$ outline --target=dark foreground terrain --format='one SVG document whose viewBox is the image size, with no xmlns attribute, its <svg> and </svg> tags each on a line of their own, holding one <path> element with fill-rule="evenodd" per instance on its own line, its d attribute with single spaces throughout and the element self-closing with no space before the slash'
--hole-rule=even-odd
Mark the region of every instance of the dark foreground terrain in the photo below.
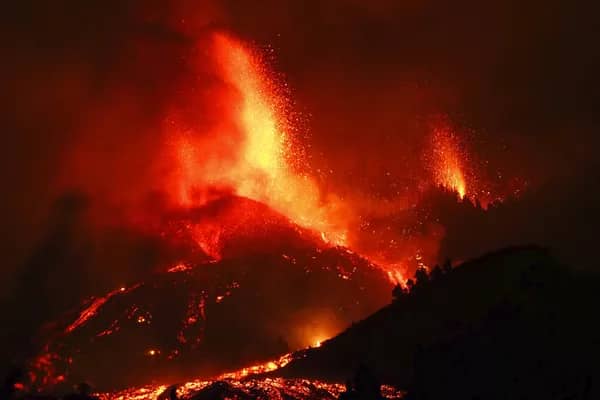
<svg viewBox="0 0 600 400">
<path fill-rule="evenodd" d="M 392 303 L 317 348 L 297 352 L 286 366 L 268 374 L 244 379 L 205 383 L 192 390 L 192 384 L 182 385 L 178 391 L 166 391 L 163 396 L 178 396 L 192 399 L 257 398 L 311 399 L 326 398 L 363 399 L 403 395 L 408 399 L 600 399 L 600 329 L 596 321 L 600 282 L 598 277 L 577 272 L 562 266 L 545 250 L 535 246 L 502 250 L 452 268 L 448 265 L 432 269 L 429 273 L 418 271 L 409 291 L 396 288 Z M 126 398 L 142 395 L 143 391 L 119 393 Z M 160 387 L 148 392 L 146 398 L 152 398 Z M 381 392 L 376 389 L 379 383 L 386 385 Z"/>
<path fill-rule="evenodd" d="M 429 274 L 417 273 L 416 282 L 409 294 L 396 289 L 393 303 L 297 360 L 275 373 L 281 376 L 317 377 L 329 380 L 339 380 L 350 375 L 359 363 L 367 364 L 381 381 L 408 390 L 408 399 L 600 399 L 600 330 L 597 311 L 600 285 L 598 277 L 575 272 L 560 265 L 545 250 L 534 247 L 504 249 L 466 263 L 455 269 L 443 268 L 435 269 Z"/>
</svg>

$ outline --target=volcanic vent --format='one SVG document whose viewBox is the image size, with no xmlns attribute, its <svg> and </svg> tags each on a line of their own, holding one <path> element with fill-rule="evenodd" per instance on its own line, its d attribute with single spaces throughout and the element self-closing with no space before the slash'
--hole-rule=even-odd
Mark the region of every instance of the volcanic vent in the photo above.
<svg viewBox="0 0 600 400">
<path fill-rule="evenodd" d="M 103 390 L 213 376 L 275 358 L 291 351 L 316 345 L 387 303 L 392 285 L 403 282 L 403 274 L 414 265 L 424 267 L 434 256 L 439 235 L 435 224 L 425 224 L 412 200 L 389 202 L 389 213 L 400 211 L 404 228 L 409 220 L 416 229 L 403 229 L 400 239 L 381 208 L 381 202 L 375 201 L 375 217 L 386 225 L 381 240 L 365 240 L 375 245 L 366 247 L 363 238 L 377 235 L 379 225 L 368 220 L 371 201 L 357 202 L 321 190 L 316 177 L 306 171 L 301 147 L 295 146 L 293 113 L 284 91 L 269 74 L 259 52 L 227 35 L 215 34 L 190 56 L 192 71 L 181 86 L 193 87 L 167 106 L 159 149 L 147 156 L 154 161 L 139 178 L 140 193 L 127 193 L 127 207 L 111 181 L 107 203 L 117 203 L 119 212 L 104 221 L 105 213 L 95 211 L 94 225 L 122 224 L 176 250 L 160 261 L 153 273 L 136 274 L 133 280 L 87 300 L 81 307 L 66 314 L 44 332 L 44 348 L 29 364 L 32 387 L 47 389 L 86 380 Z M 423 186 L 440 185 L 457 192 L 460 198 L 472 197 L 453 136 L 436 135 L 435 182 Z M 75 164 L 84 176 L 102 163 L 85 153 L 84 162 Z M 158 193 L 159 205 L 149 210 L 139 206 L 149 193 Z M 80 185 L 92 197 L 99 192 L 90 178 Z M 418 189 L 413 195 L 416 199 L 422 194 Z M 348 249 L 357 249 L 365 258 Z"/>
</svg>

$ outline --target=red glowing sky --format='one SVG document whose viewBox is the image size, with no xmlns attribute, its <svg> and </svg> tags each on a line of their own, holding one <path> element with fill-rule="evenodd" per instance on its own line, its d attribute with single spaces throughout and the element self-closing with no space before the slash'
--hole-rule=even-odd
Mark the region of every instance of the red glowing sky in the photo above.
<svg viewBox="0 0 600 400">
<path fill-rule="evenodd" d="M 484 4 L 469 0 L 450 5 L 433 1 L 400 3 L 385 1 L 343 3 L 332 1 L 270 2 L 259 8 L 248 2 L 178 2 L 69 4 L 68 13 L 63 7 L 15 4 L 5 13 L 10 63 L 3 65 L 9 101 L 1 108 L 7 112 L 8 152 L 1 160 L 4 182 L 11 187 L 5 199 L 6 240 L 2 241 L 7 277 L 22 263 L 48 226 L 46 217 L 54 199 L 71 189 L 83 191 L 105 210 L 98 219 L 116 222 L 147 204 L 141 198 L 172 185 L 168 192 L 190 197 L 200 195 L 184 185 L 175 187 L 173 154 L 178 154 L 193 166 L 197 157 L 207 164 L 211 157 L 235 166 L 235 172 L 214 175 L 237 181 L 235 192 L 264 200 L 267 195 L 251 185 L 259 175 L 265 181 L 293 183 L 285 193 L 271 185 L 269 204 L 295 219 L 312 218 L 304 223 L 336 236 L 346 231 L 346 242 L 387 262 L 436 254 L 445 227 L 410 215 L 427 185 L 464 186 L 465 197 L 484 203 L 523 189 L 523 182 L 539 183 L 559 174 L 571 173 L 593 157 L 595 116 L 596 56 L 580 41 L 582 29 L 592 38 L 595 30 L 589 17 L 569 19 L 580 12 L 568 4 L 552 7 L 506 3 Z M 208 38 L 215 28 L 225 28 L 251 52 L 250 62 L 261 66 L 260 83 L 270 94 L 252 102 L 273 114 L 280 130 L 268 146 L 284 146 L 286 157 L 269 158 L 282 166 L 274 180 L 264 159 L 250 151 L 247 162 L 239 163 L 244 133 L 231 105 L 242 106 L 240 77 L 229 80 Z M 183 182 L 207 179 L 195 168 L 180 168 L 178 174 L 189 174 Z M 289 207 L 298 191 L 298 179 L 312 181 L 301 186 L 307 200 Z M 210 142 L 211 156 L 202 150 L 206 141 Z M 383 224 L 382 218 L 401 220 Z"/>
<path fill-rule="evenodd" d="M 8 283 L 1 296 L 15 297 L 31 284 L 16 277 L 36 263 L 38 252 L 64 242 L 53 268 L 32 291 L 59 309 L 62 301 L 55 291 L 68 277 L 75 282 L 81 275 L 94 283 L 72 285 L 86 294 L 156 268 L 163 259 L 145 250 L 160 247 L 154 241 L 170 212 L 196 207 L 221 196 L 235 194 L 262 202 L 301 226 L 315 230 L 325 243 L 343 244 L 383 266 L 392 280 L 400 280 L 420 265 L 431 265 L 447 255 L 463 258 L 506 245 L 536 242 L 565 250 L 566 259 L 593 260 L 593 215 L 600 201 L 588 175 L 597 161 L 598 56 L 584 40 L 597 37 L 595 12 L 584 12 L 576 3 L 544 2 L 419 2 L 309 0 L 301 2 L 267 1 L 261 8 L 251 1 L 165 2 L 67 2 L 66 7 L 15 2 L 5 12 L 7 62 L 1 67 L 8 95 L 4 101 L 6 144 L 0 166 L 5 192 L 2 278 Z M 190 228 L 199 248 L 215 258 L 222 257 L 222 229 L 249 229 L 262 222 L 253 214 L 232 212 L 229 218 Z M 54 200 L 72 191 L 83 193 L 89 204 L 85 220 L 52 214 Z M 485 213 L 455 206 L 509 199 L 519 197 L 505 209 Z M 450 200 L 432 201 L 431 194 L 439 185 L 450 191 Z M 546 182 L 546 188 L 519 205 L 524 192 L 527 196 Z"/>
<path fill-rule="evenodd" d="M 435 261 L 440 232 L 433 224 L 429 232 L 401 237 L 392 233 L 388 243 L 364 244 L 368 239 L 361 232 L 368 224 L 369 213 L 377 213 L 385 217 L 402 211 L 410 207 L 408 198 L 418 202 L 422 192 L 438 186 L 455 193 L 458 201 L 489 201 L 490 197 L 481 198 L 477 187 L 482 182 L 460 137 L 447 122 L 432 120 L 421 159 L 424 164 L 423 173 L 414 177 L 415 186 L 403 189 L 385 203 L 354 196 L 343 197 L 330 190 L 325 192 L 307 162 L 299 124 L 294 118 L 290 91 L 284 90 L 285 80 L 271 69 L 260 50 L 228 34 L 218 33 L 199 45 L 203 46 L 198 54 L 209 54 L 203 61 L 225 86 L 219 90 L 210 90 L 212 103 L 220 105 L 208 111 L 219 113 L 218 121 L 207 126 L 190 123 L 188 116 L 175 112 L 166 117 L 163 135 L 166 144 L 159 147 L 157 158 L 166 160 L 172 168 L 164 181 L 164 189 L 174 207 L 200 207 L 224 191 L 264 203 L 300 226 L 315 231 L 326 243 L 351 247 L 384 267 L 391 279 L 403 281 L 402 275 L 419 265 L 428 265 Z M 263 223 L 258 216 L 236 215 L 238 222 L 225 228 L 225 221 L 218 221 L 193 228 L 199 247 L 214 257 L 220 257 L 220 238 L 224 229 L 241 228 Z M 396 251 L 396 242 L 405 242 L 402 251 Z M 201 89 L 205 82 L 197 82 L 198 88 L 192 87 L 192 91 Z M 208 112 L 200 107 L 192 111 L 200 114 Z"/>
</svg>

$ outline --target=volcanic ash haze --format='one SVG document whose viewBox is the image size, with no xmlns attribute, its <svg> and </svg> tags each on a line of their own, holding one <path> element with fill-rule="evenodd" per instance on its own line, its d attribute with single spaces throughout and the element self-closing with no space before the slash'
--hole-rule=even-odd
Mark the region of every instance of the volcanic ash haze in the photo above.
<svg viewBox="0 0 600 400">
<path fill-rule="evenodd" d="M 46 34 L 29 42 L 19 27 L 10 25 L 24 39 L 23 50 L 15 50 L 15 63 L 28 67 L 14 73 L 16 82 L 28 82 L 14 95 L 17 103 L 30 113 L 15 112 L 15 119 L 32 138 L 23 155 L 39 162 L 39 167 L 31 167 L 35 179 L 18 179 L 19 186 L 31 181 L 35 188 L 17 190 L 23 205 L 32 197 L 39 199 L 12 231 L 11 236 L 20 237 L 18 253 L 30 256 L 18 275 L 35 261 L 31 243 L 49 241 L 56 228 L 43 225 L 46 204 L 70 191 L 82 192 L 85 204 L 72 234 L 81 239 L 81 255 L 54 268 L 54 276 L 91 275 L 81 280 L 82 292 L 90 294 L 107 291 L 170 262 L 174 251 L 164 248 L 163 215 L 199 206 L 223 196 L 236 195 L 262 202 L 302 227 L 317 231 L 325 243 L 345 245 L 379 263 L 396 282 L 419 265 L 435 263 L 444 229 L 432 217 L 425 221 L 415 207 L 424 191 L 447 182 L 422 164 L 405 172 L 411 179 L 399 182 L 392 176 L 381 196 L 380 184 L 365 187 L 357 175 L 339 178 L 314 160 L 318 151 L 310 147 L 303 128 L 312 122 L 294 112 L 291 91 L 282 78 L 268 66 L 275 63 L 269 50 L 263 51 L 231 34 L 216 33 L 212 23 L 233 24 L 236 18 L 215 3 L 192 4 L 184 1 L 161 5 L 104 5 L 90 8 L 72 4 L 71 13 L 57 15 L 59 7 L 38 10 L 30 23 Z M 218 242 L 221 229 L 215 225 L 194 228 L 198 247 L 215 259 L 221 256 Z M 441 169 L 451 164 L 451 177 L 465 177 L 464 185 L 445 185 L 471 199 L 471 179 L 456 168 L 467 168 L 466 162 L 450 157 L 439 163 Z M 431 152 L 429 143 L 424 150 L 413 144 L 411 149 L 395 145 L 397 154 Z M 371 160 L 372 156 L 361 148 L 347 160 Z M 24 278 L 19 278 L 11 293 L 28 292 Z M 375 168 L 369 161 L 362 170 L 369 181 Z M 339 181 L 355 182 L 351 191 L 339 189 Z M 345 161 L 335 158 L 336 171 L 345 171 Z M 330 134 L 323 129 L 313 138 L 317 141 Z M 54 22 L 65 20 L 60 29 L 50 32 Z M 48 138 L 50 144 L 40 151 L 36 146 Z M 376 129 L 361 129 L 367 139 Z M 329 147 L 336 151 L 344 147 L 342 141 Z M 332 131 L 331 136 L 356 135 L 349 130 L 342 135 Z M 327 73 L 331 83 L 338 73 Z M 58 108 L 55 104 L 65 104 L 68 112 Z M 34 65 L 48 72 L 41 75 Z M 339 120 L 352 119 L 354 112 Z M 310 170 L 308 161 L 319 166 Z M 101 281 L 102 290 L 92 287 Z"/>
<path fill-rule="evenodd" d="M 412 193 L 413 200 L 401 197 L 385 204 L 367 197 L 350 196 L 343 198 L 320 188 L 322 181 L 310 171 L 299 137 L 299 116 L 293 112 L 289 93 L 281 79 L 269 69 L 263 55 L 256 49 L 225 33 L 208 33 L 190 47 L 182 69 L 164 106 L 164 117 L 155 138 L 141 144 L 130 161 L 127 149 L 119 148 L 126 180 L 131 180 L 130 171 L 136 171 L 140 177 L 121 191 L 123 175 L 118 172 L 116 180 L 106 180 L 112 173 L 103 167 L 104 153 L 96 150 L 96 142 L 101 135 L 91 135 L 91 141 L 79 141 L 69 159 L 65 180 L 89 193 L 92 200 L 91 218 L 96 226 L 127 225 L 146 234 L 154 234 L 163 209 L 172 210 L 199 207 L 223 195 L 234 194 L 264 203 L 302 227 L 318 232 L 324 242 L 352 247 L 382 265 L 393 281 L 402 281 L 406 271 L 436 259 L 440 228 L 428 222 L 425 229 L 399 237 L 394 233 L 386 244 L 369 237 L 375 230 L 370 219 L 405 211 L 410 203 L 419 197 L 420 188 Z M 433 172 L 423 175 L 424 188 L 444 185 L 464 196 L 466 191 L 464 179 L 458 184 L 444 180 L 447 168 L 453 168 L 449 173 L 463 177 L 458 157 L 465 154 L 453 148 L 454 142 L 442 142 L 444 151 Z M 217 224 L 196 228 L 199 248 L 219 259 L 218 240 L 221 231 Z M 424 224 L 418 215 L 408 215 L 393 224 L 418 226 Z M 248 221 L 248 226 L 261 221 Z"/>
<path fill-rule="evenodd" d="M 126 224 L 139 233 L 153 237 L 168 248 L 156 267 L 173 272 L 174 276 L 139 275 L 136 284 L 117 288 L 100 297 L 92 298 L 75 315 L 62 318 L 45 335 L 49 337 L 39 355 L 32 362 L 31 378 L 35 386 L 45 388 L 72 382 L 84 376 L 107 388 L 161 378 L 212 374 L 239 367 L 294 349 L 317 343 L 385 303 L 391 286 L 388 275 L 371 263 L 337 245 L 345 243 L 345 224 L 331 198 L 324 198 L 312 178 L 299 170 L 302 160 L 293 144 L 285 99 L 255 51 L 228 35 L 212 34 L 195 52 L 218 83 L 206 90 L 204 79 L 171 106 L 163 127 L 164 146 L 160 147 L 154 184 L 161 194 L 148 208 L 121 208 L 123 214 L 107 221 L 101 219 L 95 206 L 89 209 L 89 222 L 105 229 L 114 223 Z M 127 369 L 115 371 L 119 359 Z M 210 108 L 197 107 L 206 104 L 206 96 L 210 97 Z M 84 168 L 90 160 L 78 158 Z M 105 350 L 121 348 L 119 352 Z"/>
<path fill-rule="evenodd" d="M 445 230 L 432 215 L 427 221 L 415 215 L 422 192 L 433 183 L 453 187 L 468 199 L 482 190 L 494 192 L 494 183 L 514 177 L 527 181 L 532 176 L 546 181 L 557 173 L 578 173 L 583 160 L 595 159 L 597 115 L 598 55 L 588 50 L 587 39 L 597 37 L 591 3 L 493 2 L 460 1 L 451 5 L 437 1 L 404 2 L 376 1 L 270 1 L 258 9 L 253 2 L 236 1 L 62 2 L 44 5 L 26 0 L 9 4 L 2 15 L 8 61 L 2 65 L 7 94 L 3 106 L 7 142 L 1 172 L 10 189 L 6 195 L 3 277 L 10 283 L 47 229 L 45 219 L 51 202 L 71 188 L 85 192 L 97 224 L 151 230 L 165 196 L 174 207 L 211 195 L 204 184 L 226 186 L 231 192 L 264 201 L 304 225 L 317 227 L 333 243 L 345 242 L 403 270 L 415 268 L 417 255 L 428 264 L 434 263 Z M 263 68 L 257 52 L 224 35 L 219 56 L 211 32 L 223 26 L 245 40 L 273 44 L 277 54 L 277 70 L 285 71 L 300 109 L 311 117 L 312 147 L 306 150 L 315 171 L 291 174 L 302 155 L 293 139 L 309 144 L 296 131 L 288 95 L 273 88 L 280 79 Z M 431 153 L 426 125 L 431 113 L 449 114 L 456 136 L 463 136 L 463 125 L 477 131 L 480 141 L 472 146 L 487 164 L 471 166 L 462 152 L 448 151 L 461 157 L 440 157 L 443 172 L 432 173 L 420 160 L 423 152 Z M 114 260 L 111 267 L 98 267 L 94 273 L 108 275 L 127 269 L 130 262 Z M 246 141 L 251 126 L 260 127 L 260 134 Z M 125 245 L 118 250 L 129 258 L 137 257 Z M 20 290 L 18 284 L 3 293 L 7 298 Z M 260 78 L 232 70 L 258 71 Z M 564 204 L 572 200 L 556 186 Z M 97 225 L 91 225 L 92 236 L 102 235 Z M 257 155 L 257 144 L 269 150 Z M 470 236 L 467 228 L 457 235 Z"/>
<path fill-rule="evenodd" d="M 3 16 L 6 61 L 1 67 L 8 95 L 2 103 L 6 149 L 0 160 L 5 193 L 2 279 L 6 328 L 0 338 L 3 360 L 33 361 L 32 380 L 41 387 L 92 379 L 105 386 L 121 386 L 148 379 L 210 374 L 318 342 L 388 301 L 391 284 L 402 282 L 418 267 L 430 267 L 445 256 L 462 259 L 506 245 L 534 242 L 563 248 L 565 258 L 593 264 L 598 213 L 597 175 L 580 172 L 588 162 L 597 167 L 598 52 L 588 50 L 597 34 L 595 13 L 576 2 L 378 1 L 369 2 L 326 0 L 248 2 L 238 1 L 63 1 L 46 5 L 25 0 L 5 5 Z M 117 377 L 109 372 L 121 357 L 136 367 L 127 372 L 125 362 Z M 538 193 L 529 190 L 530 177 L 549 184 Z M 569 184 L 554 185 L 556 175 Z"/>
<path fill-rule="evenodd" d="M 159 238 L 169 249 L 161 261 L 163 274 L 138 276 L 136 283 L 117 288 L 100 297 L 93 298 L 73 314 L 62 317 L 50 331 L 42 352 L 32 360 L 32 383 L 45 389 L 86 377 L 107 389 L 169 377 L 207 376 L 270 358 L 289 350 L 314 345 L 386 303 L 392 283 L 403 279 L 396 265 L 378 267 L 339 245 L 345 244 L 352 219 L 342 213 L 342 201 L 321 194 L 315 180 L 302 170 L 302 156 L 293 140 L 289 104 L 256 51 L 227 35 L 218 33 L 199 43 L 191 67 L 195 72 L 199 57 L 214 84 L 205 89 L 206 75 L 188 77 L 197 84 L 171 105 L 163 126 L 164 145 L 159 148 L 154 186 L 162 193 L 150 208 L 127 209 L 115 220 L 99 221 L 96 208 L 90 208 L 91 223 L 102 227 L 116 222 L 128 224 L 141 233 Z M 115 364 L 128 367 L 116 372 Z M 121 347 L 119 352 L 107 350 Z"/>
<path fill-rule="evenodd" d="M 85 345 L 60 344 L 62 335 L 77 336 L 81 323 L 104 309 L 104 300 L 120 294 L 119 288 L 147 282 L 153 272 L 182 269 L 214 262 L 238 259 L 232 265 L 244 270 L 240 257 L 267 254 L 266 258 L 281 257 L 308 274 L 304 293 L 262 290 L 281 304 L 289 296 L 310 299 L 316 293 L 335 293 L 319 302 L 293 303 L 283 308 L 287 317 L 275 316 L 272 321 L 259 321 L 260 327 L 276 326 L 264 334 L 266 344 L 276 336 L 295 349 L 323 339 L 352 321 L 360 318 L 384 303 L 391 283 L 402 282 L 406 269 L 423 263 L 438 251 L 439 229 L 411 232 L 401 240 L 386 226 L 392 237 L 374 241 L 360 233 L 364 222 L 358 214 L 361 205 L 323 192 L 307 168 L 297 136 L 290 100 L 279 79 L 272 74 L 259 51 L 225 33 L 206 33 L 188 49 L 184 63 L 175 65 L 178 73 L 170 88 L 164 90 L 160 112 L 162 119 L 142 119 L 147 104 L 138 104 L 126 88 L 111 88 L 108 94 L 115 97 L 115 104 L 106 103 L 81 118 L 79 129 L 88 133 L 76 139 L 67 155 L 59 187 L 77 187 L 85 195 L 66 197 L 57 210 L 54 223 L 38 252 L 30 259 L 18 287 L 19 314 L 14 318 L 23 329 L 36 331 L 40 322 L 56 320 L 66 310 L 77 309 L 82 298 L 92 296 L 90 313 L 83 311 L 69 326 L 34 344 L 19 338 L 22 347 L 44 347 L 34 361 L 35 383 L 41 386 L 64 381 L 68 368 L 95 377 L 93 370 L 74 365 L 70 367 L 54 365 L 74 360 L 72 355 L 114 330 L 123 310 L 101 315 L 112 320 L 83 336 Z M 367 257 L 380 262 L 376 272 L 372 263 L 361 259 L 344 268 L 345 250 L 334 247 L 341 245 L 356 247 Z M 250 349 L 248 353 L 221 365 L 235 367 L 273 354 L 270 350 Z M 141 57 L 151 60 L 165 50 L 140 43 L 131 45 Z M 310 245 L 302 244 L 300 255 L 290 255 L 303 240 L 290 242 L 284 239 L 288 230 L 310 236 Z M 245 284 L 244 290 L 255 290 L 257 282 L 278 279 L 272 270 L 256 268 L 257 281 Z M 208 277 L 200 282 L 206 291 L 190 293 L 183 303 L 187 306 L 209 292 Z M 132 356 L 146 360 L 147 352 L 158 352 L 149 343 Z M 181 321 L 164 322 L 169 341 L 178 336 L 170 330 Z M 325 248 L 338 253 L 311 266 Z M 158 340 L 160 352 L 177 350 L 174 345 Z M 41 297 L 50 299 L 48 307 L 40 307 L 30 299 Z M 360 278 L 351 279 L 354 296 L 345 289 L 344 282 L 357 273 Z M 132 129 L 132 138 L 104 134 L 113 130 L 123 135 Z M 70 290 L 57 292 L 68 276 Z M 420 224 L 419 215 L 409 216 L 411 223 Z M 131 341 L 115 336 L 119 346 Z M 151 137 L 143 138 L 136 130 L 141 130 Z M 30 322 L 24 322 L 23 315 L 31 316 Z M 310 273 L 317 268 L 328 273 Z M 208 355 L 209 363 L 220 364 Z M 130 303 L 125 309 L 140 307 Z M 98 381 L 111 381 L 99 375 Z M 54 267 L 49 275 L 48 262 Z"/>
<path fill-rule="evenodd" d="M 224 93 L 211 91 L 211 98 L 223 111 L 210 118 L 219 119 L 218 125 L 209 127 L 208 132 L 190 122 L 186 117 L 180 118 L 176 115 L 167 119 L 166 135 L 173 146 L 175 171 L 168 183 L 174 185 L 170 193 L 176 193 L 175 202 L 182 206 L 199 206 L 214 189 L 228 190 L 238 195 L 262 202 L 304 227 L 320 232 L 325 240 L 344 245 L 347 223 L 340 214 L 341 205 L 332 198 L 323 196 L 314 180 L 301 168 L 305 167 L 302 153 L 292 135 L 295 121 L 291 120 L 289 101 L 263 62 L 259 53 L 226 34 L 213 34 L 209 48 L 216 73 L 225 85 Z"/>
</svg>

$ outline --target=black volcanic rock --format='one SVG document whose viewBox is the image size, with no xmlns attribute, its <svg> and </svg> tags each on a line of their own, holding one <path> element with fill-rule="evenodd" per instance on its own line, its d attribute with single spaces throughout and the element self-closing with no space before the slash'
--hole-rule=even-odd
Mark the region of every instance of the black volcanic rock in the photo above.
<svg viewBox="0 0 600 400">
<path fill-rule="evenodd" d="M 128 387 L 153 381 L 179 381 L 190 377 L 209 376 L 271 359 L 283 353 L 310 345 L 340 331 L 354 321 L 365 317 L 389 301 L 391 286 L 385 274 L 378 268 L 345 248 L 328 246 L 313 233 L 300 228 L 261 204 L 245 199 L 232 197 L 218 200 L 200 209 L 172 215 L 165 230 L 167 239 L 191 244 L 199 230 L 205 240 L 217 227 L 221 260 L 206 261 L 206 255 L 195 256 L 189 251 L 172 272 L 160 272 L 141 277 L 139 282 L 90 300 L 78 310 L 67 315 L 44 334 L 51 338 L 42 352 L 32 363 L 35 384 L 45 388 L 71 384 L 84 380 L 103 390 Z"/>
<path fill-rule="evenodd" d="M 591 399 L 600 396 L 600 371 L 596 365 L 600 353 L 600 328 L 597 323 L 597 306 L 600 302 L 600 279 L 596 276 L 582 275 L 562 267 L 544 250 L 536 247 L 526 247 L 503 250 L 469 262 L 418 287 L 408 294 L 315 349 L 308 350 L 285 367 L 271 374 L 276 376 L 314 378 L 340 381 L 352 375 L 355 368 L 362 363 L 368 365 L 383 382 L 408 390 L 412 399 L 504 399 L 508 398 L 553 399 L 572 398 Z"/>
</svg>

